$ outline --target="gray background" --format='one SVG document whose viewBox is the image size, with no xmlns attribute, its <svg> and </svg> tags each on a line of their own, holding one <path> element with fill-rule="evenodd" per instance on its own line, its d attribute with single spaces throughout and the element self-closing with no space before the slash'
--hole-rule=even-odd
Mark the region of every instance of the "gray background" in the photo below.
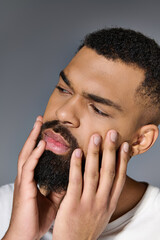
<svg viewBox="0 0 160 240">
<path fill-rule="evenodd" d="M 85 34 L 94 30 L 105 27 L 119 26 L 134 29 L 140 31 L 153 38 L 160 43 L 160 2 L 155 0 L 149 1 L 145 0 L 123 1 L 105 0 L 93 1 L 76 1 L 30 0 L 22 1 L 24 0 L 0 0 L 0 185 L 15 181 L 18 155 L 33 125 L 37 115 L 43 114 L 49 97 L 58 79 L 59 71 L 69 62 Z M 132 159 L 128 168 L 128 174 L 138 180 L 148 181 L 152 184 L 160 187 L 160 177 L 159 173 L 160 165 L 159 153 L 160 143 L 159 138 L 153 148 L 144 154 Z"/>
</svg>

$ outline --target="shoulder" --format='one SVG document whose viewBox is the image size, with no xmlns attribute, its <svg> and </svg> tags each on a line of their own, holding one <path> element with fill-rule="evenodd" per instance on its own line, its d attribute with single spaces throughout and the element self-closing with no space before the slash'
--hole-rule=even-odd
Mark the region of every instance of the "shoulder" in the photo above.
<svg viewBox="0 0 160 240">
<path fill-rule="evenodd" d="M 140 214 L 145 212 L 145 214 L 153 214 L 155 211 L 156 213 L 159 208 L 160 210 L 160 189 L 157 187 L 150 185 L 148 185 L 147 189 L 143 197 L 139 203 L 136 208 L 137 208 L 136 215 L 140 213 Z M 159 217 L 160 217 L 160 214 L 156 215 Z"/>
<path fill-rule="evenodd" d="M 160 211 L 160 189 L 157 187 L 156 187 L 149 185 L 149 194 L 147 194 L 151 196 L 150 197 L 152 205 L 152 209 L 156 211 L 159 209 Z M 159 215 L 160 217 L 160 214 Z"/>
<path fill-rule="evenodd" d="M 148 185 L 147 189 L 144 195 L 140 201 L 134 208 L 124 215 L 112 222 L 108 224 L 108 225 L 101 238 L 99 239 L 114 239 L 114 236 L 117 240 L 120 239 L 141 240 L 143 239 L 148 240 L 152 239 L 157 240 L 159 240 L 160 233 L 160 229 L 159 225 L 160 221 L 160 189 L 156 187 L 149 185 Z"/>
<path fill-rule="evenodd" d="M 12 210 L 13 194 L 14 188 L 14 184 L 9 184 L 0 187 L 0 212 L 1 216 L 0 221 L 0 239 L 2 238 L 8 228 L 10 220 Z"/>
<path fill-rule="evenodd" d="M 160 220 L 160 189 L 151 185 L 149 185 L 146 192 L 143 197 L 137 209 L 133 218 L 133 226 L 136 226 L 137 231 L 143 235 L 141 236 L 145 236 L 144 239 L 151 239 L 151 235 L 154 240 L 160 239 L 156 237 L 160 235 L 160 230 L 159 226 Z"/>
<path fill-rule="evenodd" d="M 149 184 L 146 194 L 146 199 L 149 198 L 147 199 L 151 201 L 148 202 L 152 202 L 153 207 L 154 206 L 156 206 L 160 207 L 160 189 L 157 187 L 150 185 Z"/>
</svg>

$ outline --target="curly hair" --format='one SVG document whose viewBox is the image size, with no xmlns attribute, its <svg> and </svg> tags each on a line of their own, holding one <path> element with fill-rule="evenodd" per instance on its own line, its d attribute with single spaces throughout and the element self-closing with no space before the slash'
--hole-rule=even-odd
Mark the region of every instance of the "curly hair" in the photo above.
<svg viewBox="0 0 160 240">
<path fill-rule="evenodd" d="M 88 34 L 83 41 L 78 50 L 85 46 L 94 50 L 100 55 L 102 55 L 108 59 L 116 60 L 119 59 L 127 64 L 133 64 L 141 69 L 143 69 L 145 73 L 145 79 L 138 87 L 135 94 L 137 96 L 139 96 L 144 99 L 143 103 L 145 107 L 149 107 L 155 109 L 154 113 L 157 113 L 152 115 L 150 122 L 158 125 L 160 121 L 160 59 L 160 48 L 158 44 L 152 39 L 143 35 L 142 33 L 133 30 L 120 28 L 107 28 Z"/>
</svg>

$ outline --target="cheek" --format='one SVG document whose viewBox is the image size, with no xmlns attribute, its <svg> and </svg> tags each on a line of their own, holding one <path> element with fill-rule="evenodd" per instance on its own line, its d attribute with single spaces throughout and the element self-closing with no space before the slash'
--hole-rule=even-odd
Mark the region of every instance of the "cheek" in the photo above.
<svg viewBox="0 0 160 240">
<path fill-rule="evenodd" d="M 100 135 L 102 138 L 102 142 L 104 141 L 106 134 L 108 130 L 114 128 L 115 130 L 115 127 L 113 127 L 113 123 L 112 125 L 109 120 L 108 123 L 106 119 L 105 123 L 99 120 L 98 118 L 97 122 L 95 118 L 94 119 L 88 116 L 87 118 L 87 113 L 81 120 L 81 124 L 79 128 L 80 129 L 72 129 L 72 133 L 77 139 L 81 149 L 82 149 L 85 155 L 86 155 L 88 148 L 88 146 L 91 136 L 96 133 Z"/>
<path fill-rule="evenodd" d="M 93 119 L 89 117 L 87 119 L 86 115 L 81 122 L 81 125 L 79 130 L 76 130 L 75 134 L 73 132 L 74 136 L 76 133 L 76 137 L 79 143 L 79 144 L 83 151 L 85 155 L 86 155 L 90 139 L 93 134 L 98 133 L 102 138 L 102 143 L 101 145 L 103 150 L 104 146 L 104 142 L 107 132 L 112 129 L 116 130 L 119 134 L 119 137 L 117 146 L 119 147 L 119 146 L 122 142 L 123 139 L 124 141 L 124 135 L 126 138 L 126 136 L 125 132 L 121 131 L 120 121 L 118 121 L 114 119 L 110 119 L 102 120 L 94 118 L 95 119 Z"/>
</svg>

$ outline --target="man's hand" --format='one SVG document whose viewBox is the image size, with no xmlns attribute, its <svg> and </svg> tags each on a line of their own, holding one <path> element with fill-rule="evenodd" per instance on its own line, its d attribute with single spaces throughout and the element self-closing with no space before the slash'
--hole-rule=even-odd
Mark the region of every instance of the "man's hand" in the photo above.
<svg viewBox="0 0 160 240">
<path fill-rule="evenodd" d="M 101 138 L 96 134 L 91 137 L 86 158 L 84 178 L 82 176 L 81 165 L 82 167 L 82 153 L 80 149 L 75 150 L 72 155 L 68 188 L 65 196 L 61 204 L 57 214 L 53 231 L 53 240 L 94 240 L 98 238 L 107 225 L 116 208 L 117 204 L 119 198 L 125 182 L 127 163 L 129 158 L 128 154 L 129 146 L 127 142 L 123 143 L 119 151 L 118 159 L 116 160 L 117 133 L 114 130 L 110 130 L 107 134 L 104 144 L 104 148 L 101 168 L 99 173 L 99 151 Z"/>
<path fill-rule="evenodd" d="M 9 228 L 4 238 L 4 239 L 15 240 L 32 240 L 38 239 L 45 234 L 51 225 L 56 214 L 56 210 L 53 203 L 47 198 L 40 193 L 34 180 L 34 170 L 37 164 L 39 159 L 43 152 L 45 148 L 45 143 L 42 139 L 36 148 L 35 148 L 38 135 L 39 135 L 42 124 L 42 117 L 39 116 L 19 156 L 18 163 L 18 173 L 15 181 L 14 190 L 14 194 L 12 214 Z"/>
</svg>

